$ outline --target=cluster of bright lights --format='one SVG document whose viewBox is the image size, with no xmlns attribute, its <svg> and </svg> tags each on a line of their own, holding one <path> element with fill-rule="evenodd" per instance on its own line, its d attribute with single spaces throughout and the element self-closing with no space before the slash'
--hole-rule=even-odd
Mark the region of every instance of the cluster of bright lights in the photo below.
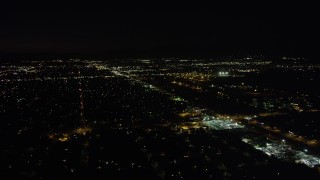
<svg viewBox="0 0 320 180">
<path fill-rule="evenodd" d="M 320 165 L 320 158 L 317 157 L 309 154 L 305 154 L 308 152 L 305 148 L 305 152 L 297 150 L 293 150 L 288 144 L 287 145 L 284 139 L 280 142 L 268 142 L 264 145 L 261 145 L 252 141 L 251 139 L 246 138 L 242 138 L 242 141 L 251 145 L 256 149 L 261 151 L 263 152 L 269 156 L 274 156 L 279 159 L 289 160 L 293 160 L 296 163 L 301 163 L 307 165 L 307 166 L 312 168 L 317 165 Z"/>
<path fill-rule="evenodd" d="M 234 129 L 244 128 L 244 126 L 236 122 L 234 122 L 231 120 L 227 120 L 217 119 L 211 116 L 205 116 L 203 119 L 203 123 L 209 127 L 211 129 L 217 130 Z"/>
<path fill-rule="evenodd" d="M 228 76 L 229 74 L 229 72 L 225 72 L 221 71 L 217 74 L 219 74 L 219 76 Z"/>
</svg>

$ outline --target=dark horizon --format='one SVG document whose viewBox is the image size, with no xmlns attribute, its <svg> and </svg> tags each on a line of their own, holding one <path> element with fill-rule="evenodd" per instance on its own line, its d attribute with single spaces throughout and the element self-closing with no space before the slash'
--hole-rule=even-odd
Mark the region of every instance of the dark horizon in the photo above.
<svg viewBox="0 0 320 180">
<path fill-rule="evenodd" d="M 74 56 L 123 57 L 163 57 L 174 56 L 209 57 L 235 55 L 296 56 L 315 59 L 319 57 L 317 50 L 318 35 L 316 26 L 317 12 L 310 6 L 261 6 L 250 7 L 206 6 L 189 5 L 177 7 L 171 6 L 128 6 L 121 6 L 97 4 L 69 4 L 49 3 L 35 4 L 3 3 L 0 20 L 2 27 L 0 31 L 0 55 L 5 57 L 10 56 L 35 56 L 43 54 L 54 56 L 61 56 L 70 55 Z"/>
</svg>

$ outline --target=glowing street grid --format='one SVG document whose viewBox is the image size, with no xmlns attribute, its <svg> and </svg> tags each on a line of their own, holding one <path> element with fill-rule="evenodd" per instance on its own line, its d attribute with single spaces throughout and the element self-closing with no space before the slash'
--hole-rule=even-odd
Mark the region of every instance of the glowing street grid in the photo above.
<svg viewBox="0 0 320 180">
<path fill-rule="evenodd" d="M 320 158 L 312 155 L 306 154 L 305 152 L 297 150 L 293 150 L 290 146 L 283 141 L 281 143 L 277 142 L 265 142 L 265 146 L 260 146 L 255 143 L 251 140 L 246 138 L 242 138 L 242 141 L 253 146 L 254 148 L 263 152 L 269 156 L 273 155 L 274 156 L 279 159 L 287 160 L 288 161 L 292 161 L 296 163 L 301 163 L 306 165 L 312 168 L 317 165 L 320 165 Z M 246 127 L 230 118 L 218 117 L 213 116 L 205 114 L 200 108 L 196 107 L 189 107 L 185 112 L 191 113 L 195 111 L 198 113 L 197 118 L 202 124 L 202 126 L 206 127 L 210 130 L 221 130 L 242 129 L 246 129 Z M 132 83 L 134 82 L 140 84 L 145 88 L 149 89 L 168 95 L 170 99 L 174 101 L 187 102 L 187 101 L 180 97 L 179 97 L 160 88 L 137 79 L 125 74 L 126 73 L 122 71 L 118 71 L 114 69 L 115 70 L 110 71 L 116 76 L 121 76 L 130 79 Z M 219 72 L 219 76 L 228 76 L 228 73 L 223 72 Z"/>
<path fill-rule="evenodd" d="M 13 63 L 4 64 L 1 68 L 0 109 L 3 142 L 0 176 L 21 174 L 18 176 L 45 179 L 55 173 L 77 179 L 94 175 L 117 179 L 111 176 L 125 175 L 132 177 L 148 175 L 149 179 L 213 179 L 227 179 L 240 177 L 246 179 L 262 179 L 275 177 L 285 179 L 302 174 L 308 179 L 319 179 L 320 166 L 319 153 L 320 142 L 318 118 L 320 114 L 319 94 L 320 90 L 314 87 L 315 81 L 319 81 L 320 65 L 301 64 L 294 60 L 280 63 L 260 60 L 249 62 L 244 59 L 237 61 L 185 60 L 138 60 L 125 61 L 88 61 L 72 60 L 64 61 L 54 60 L 49 62 L 43 61 L 22 62 L 21 66 Z M 288 85 L 307 89 L 280 89 L 273 84 L 283 85 L 289 79 Z M 276 82 L 272 77 L 277 72 L 277 77 L 288 76 Z M 309 81 L 309 86 L 305 86 L 305 81 Z M 261 77 L 266 79 L 260 82 Z"/>
</svg>

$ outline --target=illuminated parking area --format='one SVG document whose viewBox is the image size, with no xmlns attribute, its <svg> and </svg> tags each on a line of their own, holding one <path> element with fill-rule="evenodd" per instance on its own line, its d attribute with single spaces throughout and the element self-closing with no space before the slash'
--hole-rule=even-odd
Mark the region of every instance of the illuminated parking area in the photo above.
<svg viewBox="0 0 320 180">
<path fill-rule="evenodd" d="M 254 148 L 263 152 L 269 156 L 273 156 L 279 159 L 293 161 L 296 163 L 301 163 L 307 165 L 307 166 L 312 168 L 317 165 L 320 165 L 320 158 L 313 155 L 307 154 L 307 150 L 304 151 L 306 152 L 295 150 L 293 150 L 285 141 L 279 142 L 273 142 L 259 143 L 247 138 L 242 138 L 242 141 L 253 146 Z"/>
<path fill-rule="evenodd" d="M 310 155 L 309 155 L 304 152 L 300 151 L 296 151 L 296 153 L 295 158 L 296 158 L 295 162 L 297 163 L 301 163 L 305 164 L 310 167 L 313 167 L 317 165 L 320 165 L 320 158 Z"/>
<path fill-rule="evenodd" d="M 227 120 L 217 119 L 212 116 L 210 116 L 206 115 L 203 119 L 203 123 L 209 127 L 209 129 L 218 130 L 235 129 L 245 128 L 244 127 L 244 126 L 236 122 L 234 122 L 231 120 Z"/>
<path fill-rule="evenodd" d="M 220 77 L 225 77 L 229 76 L 229 72 L 220 71 L 218 74 Z"/>
</svg>

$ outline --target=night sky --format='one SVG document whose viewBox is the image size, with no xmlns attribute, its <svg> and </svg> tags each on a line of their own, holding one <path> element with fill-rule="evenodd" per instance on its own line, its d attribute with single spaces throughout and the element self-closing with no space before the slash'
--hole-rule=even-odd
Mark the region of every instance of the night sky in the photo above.
<svg viewBox="0 0 320 180">
<path fill-rule="evenodd" d="M 2 3 L 0 14 L 0 54 L 13 54 L 26 53 L 35 54 L 39 53 L 60 54 L 78 54 L 114 56 L 204 56 L 248 54 L 255 55 L 261 54 L 272 55 L 318 57 L 317 53 L 319 41 L 318 14 L 314 5 L 269 5 L 263 4 L 252 6 L 229 5 L 225 6 L 205 4 L 182 4 L 178 5 L 164 4 L 110 4 L 78 3 L 58 3 L 54 1 L 46 1 L 41 4 Z"/>
</svg>

